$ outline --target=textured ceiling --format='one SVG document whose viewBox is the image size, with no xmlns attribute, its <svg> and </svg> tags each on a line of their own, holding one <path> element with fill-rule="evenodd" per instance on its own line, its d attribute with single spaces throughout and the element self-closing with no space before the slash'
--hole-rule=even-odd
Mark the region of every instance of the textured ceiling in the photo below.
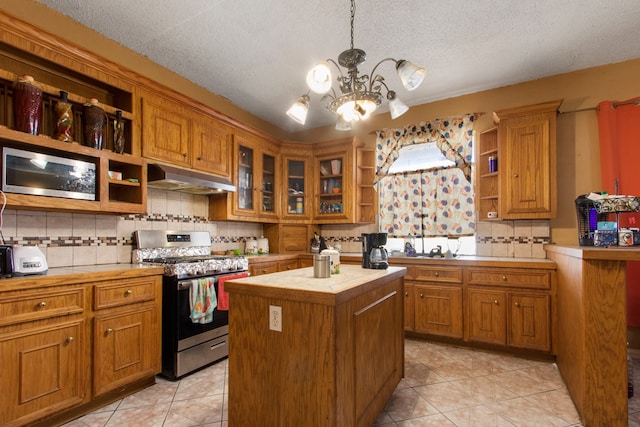
<svg viewBox="0 0 640 427">
<path fill-rule="evenodd" d="M 640 3 L 636 0 L 478 0 L 467 2 L 439 0 L 359 0 L 356 6 L 354 46 L 366 51 L 368 60 L 359 69 L 368 75 L 374 65 L 383 58 L 407 59 L 427 68 L 427 78 L 417 90 L 409 93 L 403 89 L 390 61 L 379 68 L 387 84 L 410 106 L 561 73 L 640 57 Z M 175 72 L 285 131 L 294 132 L 304 129 L 288 118 L 285 112 L 296 98 L 306 92 L 305 74 L 315 63 L 328 58 L 334 59 L 350 45 L 350 5 L 348 0 L 277 0 L 271 1 L 235 0 L 37 0 Z M 312 128 L 336 122 L 331 114 L 321 107 L 319 96 L 312 95 L 311 110 L 304 128 Z"/>
</svg>

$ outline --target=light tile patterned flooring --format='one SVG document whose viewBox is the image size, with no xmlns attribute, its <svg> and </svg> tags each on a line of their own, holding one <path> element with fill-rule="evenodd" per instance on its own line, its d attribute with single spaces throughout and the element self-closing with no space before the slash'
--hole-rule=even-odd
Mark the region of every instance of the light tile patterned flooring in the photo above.
<svg viewBox="0 0 640 427">
<path fill-rule="evenodd" d="M 376 422 L 375 427 L 468 426 L 581 426 L 578 415 L 554 363 L 527 360 L 515 357 L 437 344 L 417 339 L 406 338 L 405 343 L 405 376 Z M 172 427 L 202 426 L 211 427 L 227 427 L 227 360 L 218 363 L 175 382 L 168 381 L 160 377 L 155 385 L 100 409 L 65 425 L 65 427 L 153 427 L 157 426 Z M 640 361 L 634 359 L 637 393 L 629 402 L 629 426 L 640 426 Z"/>
</svg>

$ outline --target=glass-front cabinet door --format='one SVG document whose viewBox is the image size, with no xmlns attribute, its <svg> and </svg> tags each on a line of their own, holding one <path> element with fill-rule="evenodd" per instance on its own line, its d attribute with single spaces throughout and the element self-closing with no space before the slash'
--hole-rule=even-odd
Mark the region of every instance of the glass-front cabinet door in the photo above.
<svg viewBox="0 0 640 427">
<path fill-rule="evenodd" d="M 276 215 L 277 213 L 276 207 L 277 205 L 276 189 L 278 188 L 277 175 L 277 157 L 274 155 L 263 153 L 262 156 L 262 172 L 261 179 L 262 183 L 260 192 L 261 194 L 261 204 L 259 208 L 261 214 L 270 215 Z"/>
<path fill-rule="evenodd" d="M 282 220 L 288 222 L 308 222 L 311 218 L 313 200 L 311 196 L 312 190 L 312 181 L 311 168 L 312 162 L 310 157 L 299 153 L 292 154 L 284 152 L 283 159 L 284 183 L 286 194 L 283 194 L 282 211 Z"/>
<path fill-rule="evenodd" d="M 237 208 L 240 210 L 254 210 L 254 190 L 253 183 L 255 170 L 254 155 L 254 149 L 243 145 L 238 145 L 238 160 L 237 195 Z"/>
</svg>

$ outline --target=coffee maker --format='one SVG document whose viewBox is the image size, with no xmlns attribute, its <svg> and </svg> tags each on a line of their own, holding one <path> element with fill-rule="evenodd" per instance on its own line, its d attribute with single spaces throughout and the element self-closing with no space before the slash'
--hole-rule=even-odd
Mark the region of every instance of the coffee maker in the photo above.
<svg viewBox="0 0 640 427">
<path fill-rule="evenodd" d="M 363 253 L 362 254 L 362 267 L 369 269 L 388 269 L 388 255 L 386 249 L 382 246 L 387 243 L 387 233 L 361 233 Z"/>
</svg>

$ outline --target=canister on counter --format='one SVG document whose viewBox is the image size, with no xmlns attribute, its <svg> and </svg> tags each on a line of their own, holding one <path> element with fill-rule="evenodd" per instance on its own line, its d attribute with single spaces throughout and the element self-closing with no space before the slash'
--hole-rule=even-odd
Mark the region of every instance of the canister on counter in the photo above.
<svg viewBox="0 0 640 427">
<path fill-rule="evenodd" d="M 632 246 L 634 242 L 633 233 L 631 230 L 627 229 L 620 229 L 618 233 L 618 245 L 621 246 Z"/>
<path fill-rule="evenodd" d="M 313 256 L 313 268 L 314 278 L 326 278 L 330 277 L 330 256 L 325 254 L 317 254 Z"/>
</svg>

